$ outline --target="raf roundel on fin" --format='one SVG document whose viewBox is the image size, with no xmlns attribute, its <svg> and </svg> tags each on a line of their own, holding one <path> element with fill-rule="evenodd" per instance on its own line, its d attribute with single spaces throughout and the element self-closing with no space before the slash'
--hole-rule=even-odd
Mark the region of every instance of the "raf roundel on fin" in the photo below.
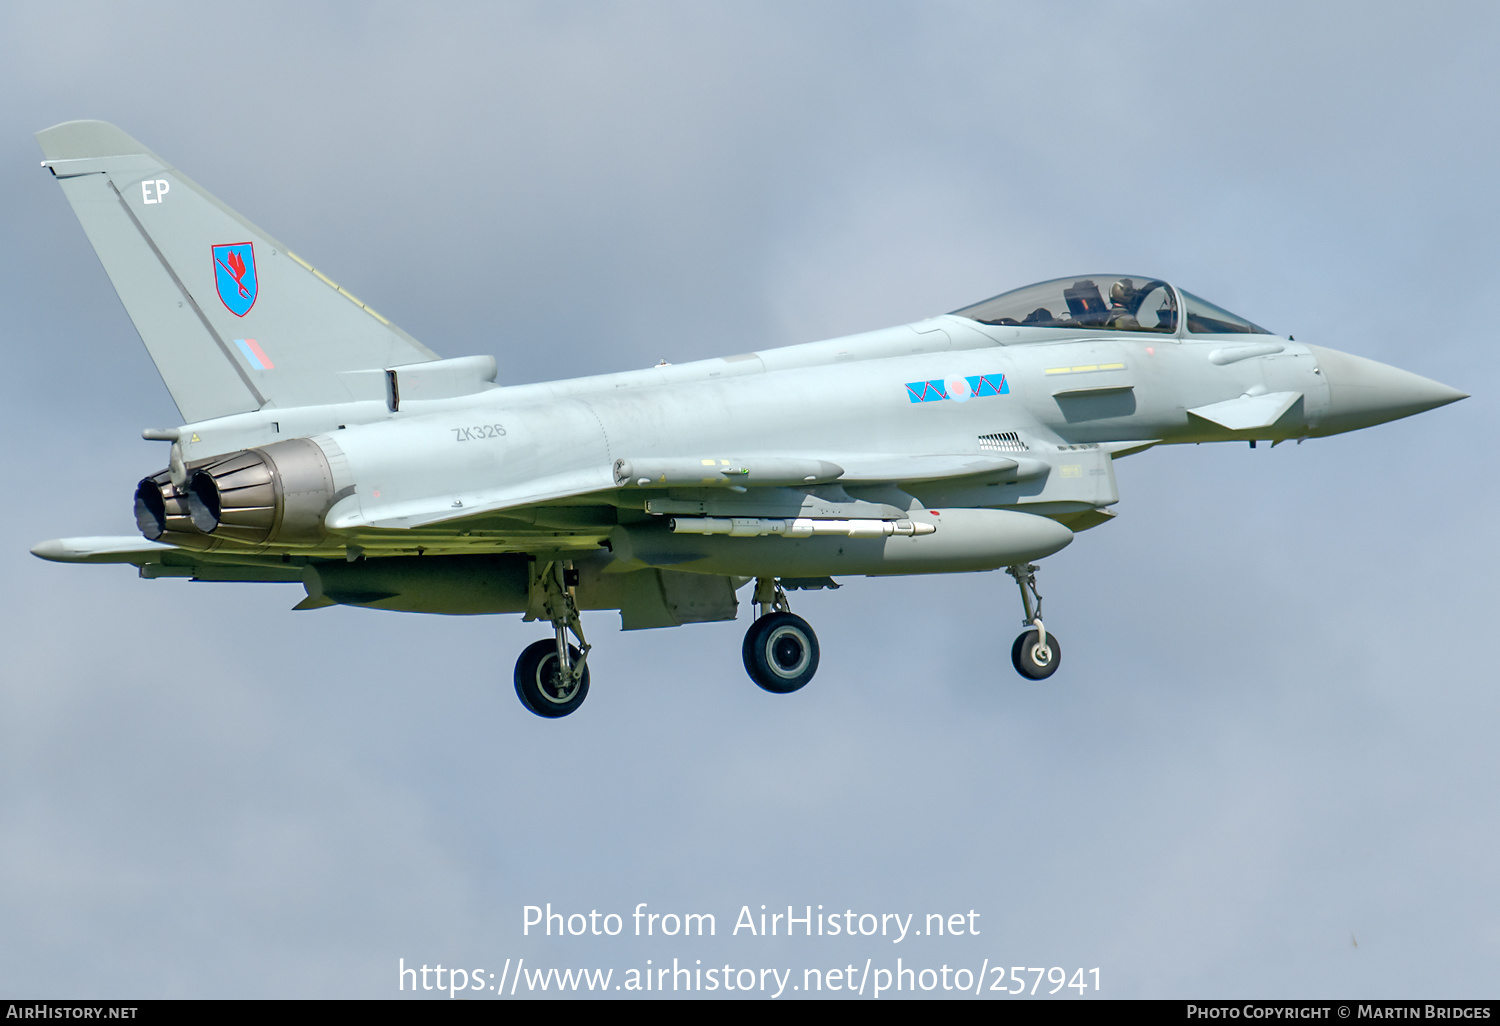
<svg viewBox="0 0 1500 1026">
<path fill-rule="evenodd" d="M 229 311 L 239 317 L 244 317 L 254 305 L 258 291 L 253 242 L 215 245 L 212 249 L 216 286 L 219 297 Z"/>
</svg>

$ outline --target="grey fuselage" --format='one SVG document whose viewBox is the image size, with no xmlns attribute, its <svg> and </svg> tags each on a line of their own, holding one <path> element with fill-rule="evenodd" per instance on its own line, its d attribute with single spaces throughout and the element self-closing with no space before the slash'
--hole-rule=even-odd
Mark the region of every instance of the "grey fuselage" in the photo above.
<svg viewBox="0 0 1500 1026">
<path fill-rule="evenodd" d="M 925 505 L 1014 509 L 1059 516 L 1106 508 L 1118 500 L 1110 456 L 1158 443 L 1299 438 L 1333 433 L 1408 414 L 1462 396 L 1443 386 L 1366 360 L 1268 335 L 1191 336 L 995 327 L 950 315 L 855 336 L 693 363 L 529 385 L 493 387 L 443 400 L 360 401 L 342 405 L 258 411 L 185 426 L 179 434 L 185 461 L 307 435 L 335 454 L 343 497 L 326 515 L 332 533 L 319 550 L 357 543 L 363 551 L 499 551 L 534 547 L 534 538 L 516 545 L 484 543 L 485 531 L 463 533 L 454 522 L 463 511 L 529 505 L 605 505 L 644 511 L 651 496 L 711 494 L 732 505 L 736 497 L 722 489 L 619 488 L 610 470 L 617 461 L 660 457 L 732 461 L 768 456 L 830 461 L 846 471 L 838 484 L 851 489 L 891 481 Z M 997 447 L 1048 467 L 1023 480 L 899 469 L 904 456 L 918 469 L 931 457 L 983 456 Z M 1235 429 L 1188 412 L 1265 395 L 1296 395 L 1271 424 Z M 989 385 L 961 401 L 930 390 L 925 401 L 909 385 L 981 378 Z M 604 525 L 579 522 L 581 546 Z"/>
</svg>

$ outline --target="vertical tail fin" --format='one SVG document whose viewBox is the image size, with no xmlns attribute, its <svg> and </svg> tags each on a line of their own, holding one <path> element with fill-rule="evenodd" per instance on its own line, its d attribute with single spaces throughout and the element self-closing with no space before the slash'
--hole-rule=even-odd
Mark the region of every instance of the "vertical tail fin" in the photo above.
<svg viewBox="0 0 1500 1026">
<path fill-rule="evenodd" d="M 384 397 L 384 376 L 348 373 L 435 360 L 437 355 L 372 310 L 114 125 L 97 121 L 73 121 L 36 133 L 48 168 L 56 176 L 186 423 L 262 408 L 323 404 Z"/>
</svg>

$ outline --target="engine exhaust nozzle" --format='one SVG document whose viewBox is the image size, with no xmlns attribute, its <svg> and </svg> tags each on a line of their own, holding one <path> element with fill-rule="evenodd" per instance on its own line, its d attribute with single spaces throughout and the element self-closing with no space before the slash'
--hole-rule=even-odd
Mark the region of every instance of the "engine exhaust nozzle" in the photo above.
<svg viewBox="0 0 1500 1026">
<path fill-rule="evenodd" d="M 254 546 L 275 542 L 295 544 L 315 543 L 324 535 L 323 517 L 336 499 L 332 472 L 322 448 L 310 439 L 294 439 L 194 462 L 181 489 L 171 482 L 171 471 L 163 471 L 140 482 L 135 495 L 136 521 L 144 537 L 198 547 L 212 542 Z"/>
</svg>

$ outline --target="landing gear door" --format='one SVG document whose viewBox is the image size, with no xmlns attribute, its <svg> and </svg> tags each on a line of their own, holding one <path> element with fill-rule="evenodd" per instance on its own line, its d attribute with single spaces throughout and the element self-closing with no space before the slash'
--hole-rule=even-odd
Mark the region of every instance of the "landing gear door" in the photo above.
<svg viewBox="0 0 1500 1026">
<path fill-rule="evenodd" d="M 1053 458 L 1053 468 L 1041 493 L 1023 500 L 1023 504 L 1083 503 L 1098 508 L 1114 504 L 1119 500 L 1112 459 L 1108 453 L 1096 445 L 1064 446 Z"/>
</svg>

